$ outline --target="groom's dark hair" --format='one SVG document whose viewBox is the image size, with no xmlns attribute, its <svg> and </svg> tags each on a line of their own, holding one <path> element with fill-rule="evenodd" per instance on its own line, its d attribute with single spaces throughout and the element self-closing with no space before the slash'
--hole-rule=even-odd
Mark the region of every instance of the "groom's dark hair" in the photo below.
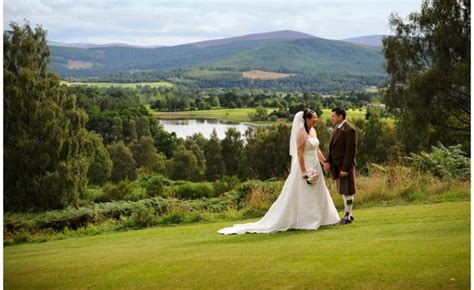
<svg viewBox="0 0 474 290">
<path fill-rule="evenodd" d="M 337 108 L 333 108 L 332 111 L 333 112 L 334 112 L 338 115 L 342 115 L 343 119 L 346 119 L 346 113 L 345 109 L 340 107 L 335 107 Z"/>
</svg>

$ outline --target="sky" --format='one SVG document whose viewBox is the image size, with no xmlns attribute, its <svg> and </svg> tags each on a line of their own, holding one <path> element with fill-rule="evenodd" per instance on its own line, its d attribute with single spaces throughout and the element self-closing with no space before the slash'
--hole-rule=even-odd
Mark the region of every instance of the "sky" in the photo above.
<svg viewBox="0 0 474 290">
<path fill-rule="evenodd" d="M 27 20 L 32 26 L 41 25 L 48 31 L 48 40 L 69 43 L 122 43 L 147 46 L 160 45 L 175 45 L 199 41 L 281 30 L 293 30 L 328 39 L 341 39 L 366 35 L 383 34 L 391 34 L 388 22 L 390 14 L 394 12 L 403 18 L 412 12 L 420 12 L 421 1 L 402 0 L 398 1 L 381 0 L 377 1 L 349 0 L 316 0 L 308 1 L 294 0 L 290 1 L 274 0 L 242 0 L 160 1 L 131 0 L 127 1 L 97 0 L 93 1 L 77 0 L 73 1 L 57 0 L 4 0 L 3 13 L 3 29 L 7 30 L 11 20 L 21 25 Z"/>
</svg>

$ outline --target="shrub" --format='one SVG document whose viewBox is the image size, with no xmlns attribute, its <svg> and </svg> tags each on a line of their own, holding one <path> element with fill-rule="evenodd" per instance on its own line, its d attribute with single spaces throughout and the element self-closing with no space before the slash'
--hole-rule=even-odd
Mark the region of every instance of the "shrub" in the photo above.
<svg viewBox="0 0 474 290">
<path fill-rule="evenodd" d="M 154 176 L 148 179 L 147 183 L 146 184 L 146 193 L 150 196 L 158 196 L 162 194 L 166 181 L 164 176 L 158 175 L 159 176 Z"/>
<path fill-rule="evenodd" d="M 461 150 L 462 145 L 460 144 L 446 147 L 442 144 L 439 141 L 437 146 L 432 146 L 432 153 L 421 152 L 420 154 L 411 154 L 411 157 L 407 157 L 412 163 L 415 168 L 421 171 L 429 172 L 435 176 L 440 177 L 447 177 L 466 180 L 470 180 L 470 159 L 466 157 L 466 153 Z"/>
<path fill-rule="evenodd" d="M 187 182 L 180 185 L 174 186 L 174 191 L 177 198 L 184 199 L 196 199 L 205 197 L 208 198 L 214 196 L 214 191 L 211 183 L 205 182 L 197 183 Z"/>
<path fill-rule="evenodd" d="M 131 194 L 133 190 L 133 186 L 131 184 L 129 180 L 123 180 L 116 185 L 109 183 L 106 184 L 103 189 L 103 192 L 107 199 L 111 201 L 114 200 L 123 200 L 126 195 L 130 195 Z"/>
</svg>

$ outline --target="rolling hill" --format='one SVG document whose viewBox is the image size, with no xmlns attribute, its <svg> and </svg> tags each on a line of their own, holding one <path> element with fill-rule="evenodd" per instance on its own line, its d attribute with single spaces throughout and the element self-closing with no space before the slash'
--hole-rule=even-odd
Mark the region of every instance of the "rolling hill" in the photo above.
<svg viewBox="0 0 474 290">
<path fill-rule="evenodd" d="M 367 36 L 363 36 L 351 38 L 344 39 L 341 41 L 343 41 L 355 44 L 368 46 L 377 47 L 381 47 L 382 45 L 382 38 L 386 35 L 369 35 Z"/>
<path fill-rule="evenodd" d="M 183 45 L 149 48 L 144 48 L 129 46 L 105 46 L 73 47 L 50 45 L 51 51 L 51 60 L 50 67 L 64 77 L 89 77 L 110 75 L 120 73 L 155 72 L 167 72 L 179 70 L 188 70 L 241 71 L 256 70 L 296 74 L 296 76 L 321 74 L 356 75 L 384 75 L 383 64 L 384 59 L 380 48 L 364 47 L 342 41 L 324 39 L 300 32 L 286 30 L 192 43 Z"/>
</svg>

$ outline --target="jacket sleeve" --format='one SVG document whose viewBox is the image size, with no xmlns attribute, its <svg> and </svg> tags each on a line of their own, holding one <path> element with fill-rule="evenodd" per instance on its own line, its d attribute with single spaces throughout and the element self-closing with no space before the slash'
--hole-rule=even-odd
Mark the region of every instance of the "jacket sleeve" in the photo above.
<svg viewBox="0 0 474 290">
<path fill-rule="evenodd" d="M 332 161 L 331 150 L 329 147 L 328 154 L 326 159 L 326 163 L 328 163 L 332 164 Z"/>
<path fill-rule="evenodd" d="M 353 165 L 355 160 L 356 150 L 356 132 L 354 128 L 350 128 L 347 133 L 346 145 L 343 163 L 342 168 L 341 170 L 345 172 L 349 172 Z"/>
</svg>

